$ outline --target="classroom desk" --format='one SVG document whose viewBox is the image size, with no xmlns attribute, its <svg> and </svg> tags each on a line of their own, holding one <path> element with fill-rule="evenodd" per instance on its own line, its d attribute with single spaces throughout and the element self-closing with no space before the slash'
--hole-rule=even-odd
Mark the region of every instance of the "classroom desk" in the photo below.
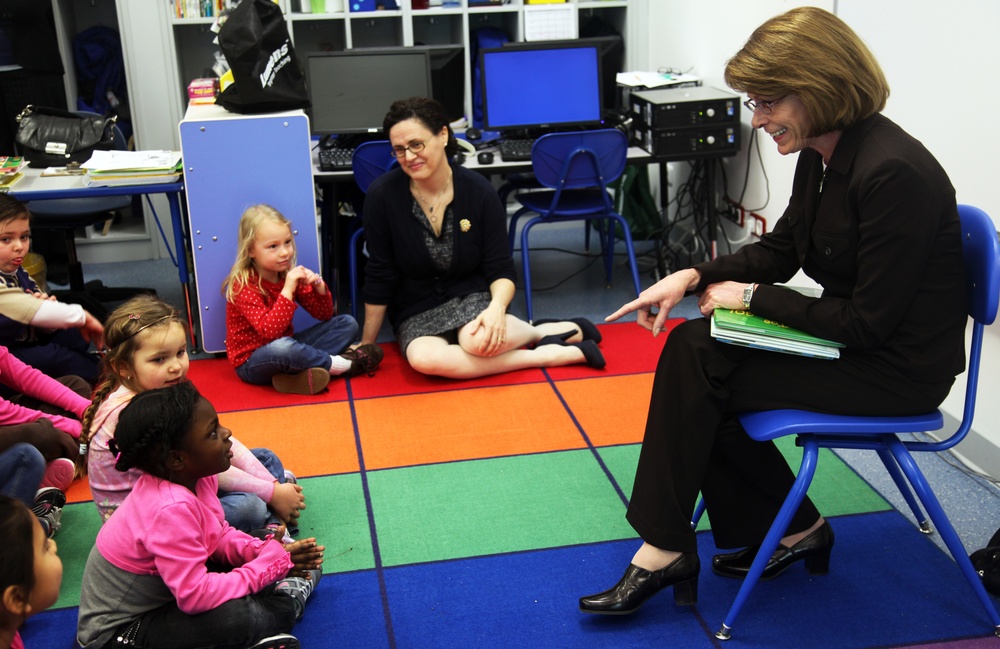
<svg viewBox="0 0 1000 649">
<path fill-rule="evenodd" d="M 197 347 L 189 294 L 189 276 L 187 264 L 187 248 L 181 204 L 181 195 L 184 191 L 184 181 L 162 184 L 135 185 L 119 187 L 88 187 L 84 185 L 82 176 L 41 176 L 41 168 L 24 167 L 25 177 L 8 192 L 20 200 L 27 202 L 34 200 L 54 200 L 108 196 L 118 196 L 164 194 L 169 204 L 174 238 L 174 252 L 170 247 L 156 211 L 149 205 L 160 234 L 178 270 L 178 278 L 183 288 L 189 328 L 193 345 Z"/>
</svg>

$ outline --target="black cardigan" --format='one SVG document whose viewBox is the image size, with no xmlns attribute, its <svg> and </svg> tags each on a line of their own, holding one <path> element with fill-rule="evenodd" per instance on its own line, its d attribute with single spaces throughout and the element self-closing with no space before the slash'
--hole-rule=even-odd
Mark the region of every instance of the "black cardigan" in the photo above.
<svg viewBox="0 0 1000 649">
<path fill-rule="evenodd" d="M 437 270 L 424 243 L 424 226 L 412 216 L 413 199 L 409 189 L 409 178 L 402 169 L 396 168 L 375 180 L 369 188 L 364 204 L 364 227 L 369 256 L 363 293 L 365 303 L 388 306 L 388 315 L 394 329 L 407 318 L 438 306 L 453 298 L 488 290 L 491 283 L 502 278 L 514 280 L 514 268 L 506 230 L 506 213 L 493 186 L 481 175 L 453 165 L 454 200 L 451 204 L 453 223 L 453 250 L 451 266 L 444 274 Z"/>
</svg>

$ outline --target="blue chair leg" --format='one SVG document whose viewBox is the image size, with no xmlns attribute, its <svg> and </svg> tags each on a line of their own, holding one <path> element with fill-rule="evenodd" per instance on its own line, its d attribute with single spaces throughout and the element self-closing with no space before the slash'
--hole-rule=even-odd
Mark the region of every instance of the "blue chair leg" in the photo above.
<svg viewBox="0 0 1000 649">
<path fill-rule="evenodd" d="M 720 630 L 715 635 L 719 640 L 730 640 L 732 627 L 739 613 L 759 579 L 806 494 L 815 472 L 818 458 L 818 443 L 813 439 L 807 437 L 802 440 L 803 452 L 800 468 L 795 481 L 762 543 Z"/>
<path fill-rule="evenodd" d="M 985 589 L 983 583 L 958 535 L 914 459 L 901 441 L 893 436 L 888 445 L 893 457 L 923 503 L 940 536 L 986 611 L 994 627 L 994 634 L 1000 637 L 1000 617 L 989 594 Z"/>
<path fill-rule="evenodd" d="M 694 512 L 691 519 L 691 525 L 692 529 L 696 529 L 698 524 L 700 520 L 704 514 L 706 507 L 705 502 L 702 496 L 698 501 Z"/>
<path fill-rule="evenodd" d="M 351 236 L 349 240 L 348 253 L 348 264 L 351 311 L 353 317 L 357 320 L 358 314 L 358 298 L 357 294 L 358 284 L 357 277 L 358 273 L 357 266 L 357 249 L 360 239 L 364 233 L 364 227 L 359 227 Z"/>
<path fill-rule="evenodd" d="M 530 259 L 528 238 L 530 230 L 534 225 L 542 220 L 540 216 L 531 219 L 523 226 L 521 234 L 521 251 L 523 278 L 526 309 L 526 319 L 530 324 L 533 320 L 533 315 L 531 291 Z"/>
<path fill-rule="evenodd" d="M 641 286 L 638 271 L 633 242 L 627 221 L 620 214 L 614 214 L 613 217 L 622 227 L 623 231 L 623 238 L 625 242 L 626 250 L 629 260 L 630 267 L 635 290 L 637 297 L 641 292 Z M 612 235 L 611 241 L 613 249 L 613 240 L 614 228 L 609 226 Z"/>
<path fill-rule="evenodd" d="M 885 449 L 878 449 L 877 453 L 881 459 L 887 471 L 897 486 L 911 510 L 917 522 L 919 531 L 925 534 L 932 534 L 933 530 L 912 492 L 898 465 L 893 458 L 891 453 Z"/>
<path fill-rule="evenodd" d="M 522 215 L 528 212 L 527 208 L 522 207 L 513 214 L 510 218 L 508 229 L 509 246 L 512 254 L 515 248 L 516 238 L 516 229 L 518 221 Z M 522 254 L 524 253 L 524 249 L 522 247 Z"/>
</svg>

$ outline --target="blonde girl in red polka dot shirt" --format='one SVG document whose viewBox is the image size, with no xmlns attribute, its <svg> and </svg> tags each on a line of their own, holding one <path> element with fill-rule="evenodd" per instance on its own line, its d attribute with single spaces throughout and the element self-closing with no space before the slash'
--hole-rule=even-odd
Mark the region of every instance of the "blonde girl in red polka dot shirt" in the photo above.
<svg viewBox="0 0 1000 649">
<path fill-rule="evenodd" d="M 326 388 L 332 375 L 348 377 L 363 373 L 373 374 L 382 358 L 382 350 L 376 345 L 361 345 L 355 349 L 349 348 L 359 335 L 358 322 L 351 315 L 335 315 L 331 292 L 319 274 L 296 263 L 296 249 L 290 221 L 270 205 L 260 204 L 245 209 L 239 224 L 237 259 L 222 286 L 227 301 L 226 318 L 226 341 L 227 355 L 241 380 L 254 385 L 273 385 L 280 393 L 315 394 Z M 298 333 L 294 332 L 292 322 L 296 309 L 300 306 L 320 322 Z"/>
</svg>

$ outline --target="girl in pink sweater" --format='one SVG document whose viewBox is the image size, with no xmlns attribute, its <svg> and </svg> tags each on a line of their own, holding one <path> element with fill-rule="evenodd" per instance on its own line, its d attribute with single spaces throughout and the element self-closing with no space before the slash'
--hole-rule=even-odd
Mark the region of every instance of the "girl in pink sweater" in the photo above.
<svg viewBox="0 0 1000 649">
<path fill-rule="evenodd" d="M 81 418 L 89 404 L 90 386 L 78 376 L 66 376 L 57 380 L 24 363 L 11 354 L 6 347 L 0 346 L 0 383 L 19 393 L 9 400 L 0 397 L 0 452 L 22 442 L 30 444 L 39 450 L 48 465 L 41 486 L 67 490 L 74 476 L 75 466 L 73 459 L 79 454 L 77 440 L 81 433 Z"/>
<path fill-rule="evenodd" d="M 231 431 L 221 426 L 214 408 L 189 382 L 137 394 L 122 412 L 111 448 L 119 471 L 138 469 L 142 473 L 127 498 L 99 532 L 85 568 L 81 588 L 77 640 L 87 649 L 104 647 L 116 637 L 119 645 L 150 648 L 185 646 L 243 648 L 299 647 L 297 640 L 287 634 L 302 615 L 306 600 L 321 577 L 323 547 L 311 538 L 283 545 L 272 538 L 261 539 L 233 529 L 225 521 L 217 495 L 217 475 L 229 469 L 232 454 Z"/>
<path fill-rule="evenodd" d="M 105 326 L 106 353 L 102 380 L 84 416 L 81 443 L 87 444 L 86 467 L 95 504 L 103 520 L 107 521 L 129 493 L 142 473 L 136 469 L 124 473 L 115 470 L 115 459 L 108 446 L 115 436 L 119 414 L 137 393 L 185 382 L 189 366 L 186 335 L 177 311 L 154 296 L 141 295 L 123 304 L 110 315 Z M 293 529 L 301 509 L 306 508 L 301 486 L 290 482 L 278 458 L 268 449 L 249 449 L 234 438 L 232 466 L 219 476 L 220 496 L 228 524 L 247 532 L 262 528 L 269 524 L 279 527 L 284 523 Z"/>
</svg>

